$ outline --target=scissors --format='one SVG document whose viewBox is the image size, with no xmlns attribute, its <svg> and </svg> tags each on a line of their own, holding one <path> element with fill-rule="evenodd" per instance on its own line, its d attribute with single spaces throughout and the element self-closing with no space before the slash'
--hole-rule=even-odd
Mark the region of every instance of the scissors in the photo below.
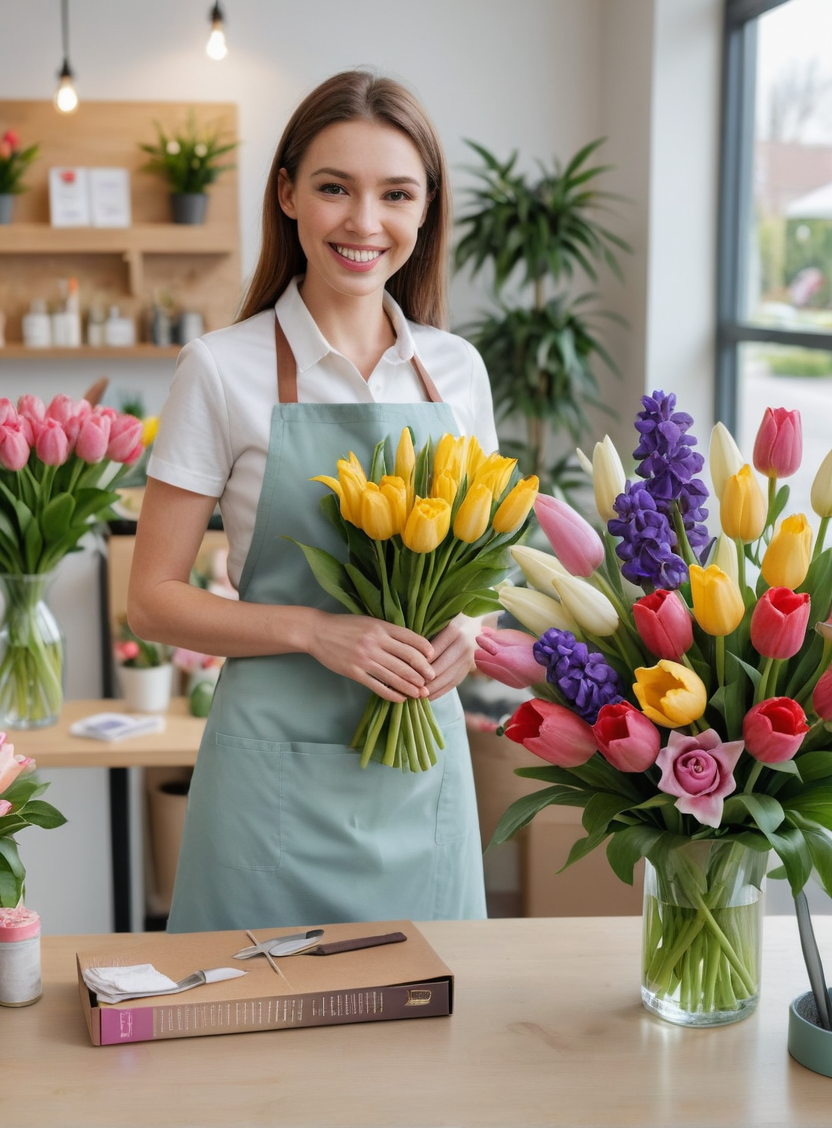
<svg viewBox="0 0 832 1128">
<path fill-rule="evenodd" d="M 324 933 L 324 929 L 316 929 L 281 937 L 276 937 L 254 944 L 235 953 L 233 959 L 247 959 L 262 954 L 268 956 L 286 956 L 297 953 L 316 946 Z M 253 939 L 252 933 L 247 933 Z"/>
</svg>

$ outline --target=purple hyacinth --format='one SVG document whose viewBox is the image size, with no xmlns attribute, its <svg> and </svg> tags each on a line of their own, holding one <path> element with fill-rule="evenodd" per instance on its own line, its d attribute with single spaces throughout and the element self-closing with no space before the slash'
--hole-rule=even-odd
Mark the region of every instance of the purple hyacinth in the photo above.
<svg viewBox="0 0 832 1128">
<path fill-rule="evenodd" d="M 692 449 L 698 440 L 687 432 L 694 421 L 687 413 L 675 411 L 676 394 L 657 391 L 641 398 L 644 410 L 637 414 L 635 425 L 641 440 L 633 456 L 640 464 L 635 472 L 645 480 L 646 488 L 657 503 L 657 508 L 669 518 L 672 535 L 671 547 L 678 547 L 673 529 L 673 505 L 678 506 L 690 546 L 695 551 L 708 544 L 708 532 L 703 523 L 709 512 L 702 506 L 709 495 L 704 483 L 694 476 L 704 467 L 704 457 Z"/>
<path fill-rule="evenodd" d="M 606 661 L 601 653 L 589 650 L 585 643 L 578 642 L 572 632 L 551 628 L 545 632 L 534 645 L 533 650 L 536 660 L 546 668 L 546 680 L 557 687 L 577 714 L 593 725 L 603 704 L 615 704 L 622 700 L 617 672 Z"/>
<path fill-rule="evenodd" d="M 632 583 L 640 585 L 646 581 L 655 588 L 678 589 L 687 579 L 688 571 L 685 562 L 674 550 L 676 539 L 668 517 L 659 507 L 645 482 L 632 482 L 628 480 L 625 491 L 616 498 L 613 504 L 618 516 L 607 523 L 610 533 L 621 539 L 614 550 L 623 562 L 622 573 Z"/>
</svg>

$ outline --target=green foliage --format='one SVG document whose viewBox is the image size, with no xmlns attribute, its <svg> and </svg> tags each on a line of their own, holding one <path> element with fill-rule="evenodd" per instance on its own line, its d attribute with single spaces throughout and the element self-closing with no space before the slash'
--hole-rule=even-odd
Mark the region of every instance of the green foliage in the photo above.
<svg viewBox="0 0 832 1128">
<path fill-rule="evenodd" d="M 0 799 L 12 806 L 0 817 L 0 907 L 16 907 L 22 899 L 25 881 L 25 868 L 20 858 L 15 835 L 28 826 L 38 826 L 44 829 L 54 829 L 66 823 L 66 818 L 52 805 L 38 798 L 50 784 L 40 781 L 32 774 L 20 774 L 0 794 Z M 8 771 L 10 764 L 9 757 L 14 746 L 5 745 L 4 738 L 0 734 L 0 757 L 6 756 L 4 767 Z M 31 761 L 28 766 L 30 771 L 35 765 Z"/>
<path fill-rule="evenodd" d="M 152 157 L 141 169 L 158 173 L 166 179 L 173 193 L 204 193 L 207 187 L 223 172 L 234 168 L 234 164 L 220 164 L 218 160 L 238 146 L 236 141 L 222 141 L 225 132 L 210 126 L 198 127 L 193 109 L 188 114 L 184 131 L 167 133 L 158 122 L 154 122 L 157 132 L 158 140 L 155 145 L 141 143 L 140 148 Z"/>
<path fill-rule="evenodd" d="M 503 163 L 481 145 L 468 141 L 484 165 L 472 170 L 482 183 L 470 191 L 470 208 L 458 222 L 463 233 L 455 249 L 455 268 L 470 266 L 473 277 L 489 262 L 493 270 L 493 297 L 497 308 L 461 330 L 481 352 L 492 381 L 498 418 L 524 417 L 528 436 L 519 461 L 525 473 L 537 473 L 544 482 L 553 483 L 565 467 L 547 465 L 546 432 L 566 432 L 576 443 L 588 429 L 587 406 L 601 407 L 593 362 L 600 360 L 617 375 L 616 365 L 601 343 L 594 321 L 605 316 L 623 324 L 622 319 L 589 305 L 597 295 L 587 293 L 575 298 L 556 289 L 580 270 L 595 282 L 602 267 L 622 278 L 617 253 L 631 248 L 595 218 L 617 196 L 594 187 L 597 180 L 610 166 L 592 166 L 588 160 L 604 141 L 600 138 L 583 147 L 563 168 L 556 159 L 552 170 L 539 163 L 539 176 L 532 178 L 516 171 L 517 152 Z M 512 278 L 522 290 L 532 289 L 531 301 L 510 307 L 500 300 L 501 291 Z"/>
<path fill-rule="evenodd" d="M 12 130 L 7 130 L 0 140 L 0 194 L 7 194 L 16 195 L 28 190 L 27 186 L 21 183 L 22 178 L 29 165 L 37 158 L 40 147 L 36 144 L 20 150 L 17 134 Z"/>
</svg>

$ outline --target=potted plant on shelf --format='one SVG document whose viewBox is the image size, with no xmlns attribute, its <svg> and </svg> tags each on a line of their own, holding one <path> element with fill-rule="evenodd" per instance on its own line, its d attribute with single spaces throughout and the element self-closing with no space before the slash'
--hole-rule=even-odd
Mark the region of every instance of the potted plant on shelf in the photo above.
<svg viewBox="0 0 832 1128">
<path fill-rule="evenodd" d="M 12 129 L 8 129 L 0 139 L 0 224 L 11 224 L 12 218 L 14 197 L 28 189 L 21 183 L 22 175 L 37 156 L 40 147 L 36 144 L 21 150 L 19 135 Z"/>
<path fill-rule="evenodd" d="M 188 115 L 184 129 L 178 132 L 168 132 L 156 121 L 157 144 L 140 143 L 140 148 L 151 156 L 141 170 L 159 173 L 168 181 L 171 191 L 172 222 L 196 224 L 204 222 L 207 206 L 207 187 L 214 182 L 221 173 L 233 169 L 234 164 L 221 164 L 221 158 L 236 148 L 238 141 L 224 140 L 226 132 L 210 124 L 199 128 L 195 115 L 192 110 Z"/>
<path fill-rule="evenodd" d="M 140 639 L 130 628 L 125 620 L 121 620 L 120 641 L 115 645 L 115 656 L 118 667 L 118 677 L 121 694 L 126 700 L 129 710 L 145 713 L 160 713 L 165 711 L 170 703 L 173 667 L 171 661 L 171 649 L 165 645 Z"/>
<path fill-rule="evenodd" d="M 562 170 L 558 161 L 550 171 L 541 164 L 539 177 L 531 178 L 515 170 L 517 152 L 503 163 L 480 144 L 467 142 L 481 158 L 484 166 L 472 170 L 482 183 L 470 190 L 470 209 L 458 222 L 463 234 L 454 251 L 457 270 L 472 263 L 472 277 L 488 262 L 493 270 L 493 297 L 497 308 L 461 330 L 480 351 L 490 376 L 498 421 L 520 416 L 525 422 L 526 442 L 501 438 L 500 447 L 517 456 L 524 473 L 537 473 L 542 486 L 563 486 L 568 478 L 568 457 L 551 464 L 546 448 L 547 432 L 565 431 L 578 443 L 589 427 L 585 408 L 590 405 L 609 410 L 599 399 L 593 362 L 600 359 L 617 375 L 617 367 L 599 337 L 595 322 L 600 317 L 623 323 L 623 318 L 594 306 L 595 293 L 573 295 L 561 285 L 581 270 L 595 283 L 602 265 L 622 279 L 616 252 L 631 250 L 628 244 L 600 223 L 595 215 L 618 197 L 593 185 L 610 166 L 587 167 L 587 161 L 604 140 L 600 138 L 582 147 Z M 530 293 L 531 300 L 508 306 L 500 299 L 508 281 L 515 281 L 520 299 Z"/>
</svg>

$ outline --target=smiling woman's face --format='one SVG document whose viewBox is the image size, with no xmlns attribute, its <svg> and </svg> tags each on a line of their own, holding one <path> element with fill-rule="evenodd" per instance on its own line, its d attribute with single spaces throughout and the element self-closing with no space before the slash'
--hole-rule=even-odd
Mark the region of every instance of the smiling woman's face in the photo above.
<svg viewBox="0 0 832 1128">
<path fill-rule="evenodd" d="M 417 149 L 405 133 L 389 125 L 357 120 L 330 125 L 316 136 L 302 157 L 294 182 L 281 170 L 278 199 L 284 212 L 297 221 L 299 242 L 308 261 L 303 293 L 307 295 L 362 297 L 381 292 L 388 279 L 406 262 L 413 250 L 428 205 L 426 173 Z"/>
</svg>

